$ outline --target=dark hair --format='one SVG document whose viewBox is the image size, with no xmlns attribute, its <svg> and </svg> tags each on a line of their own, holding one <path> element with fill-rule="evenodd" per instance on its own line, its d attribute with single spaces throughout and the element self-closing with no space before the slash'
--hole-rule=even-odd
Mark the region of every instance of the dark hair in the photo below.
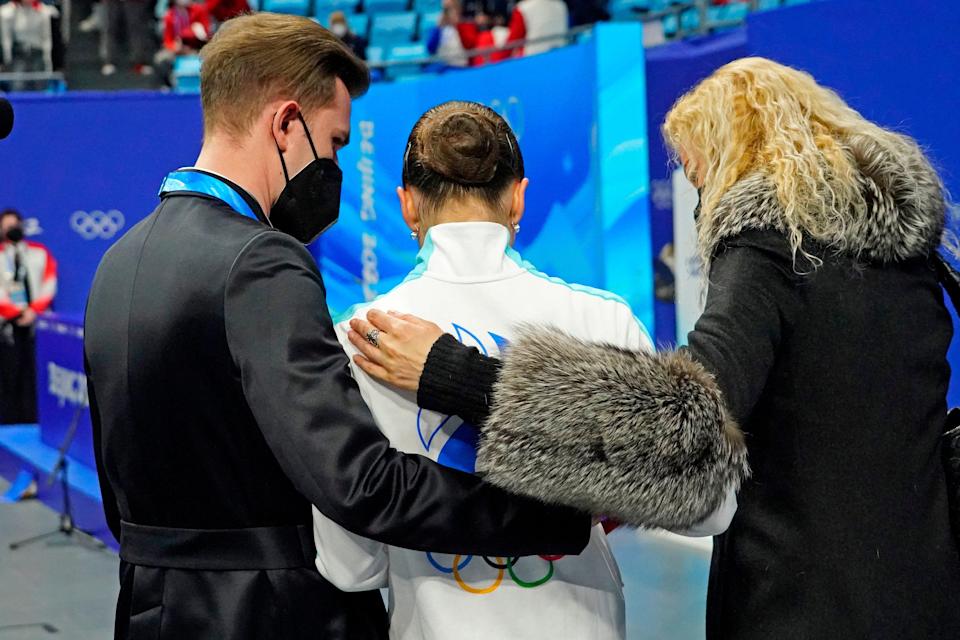
<svg viewBox="0 0 960 640">
<path fill-rule="evenodd" d="M 424 196 L 426 209 L 434 209 L 452 197 L 473 196 L 495 208 L 500 207 L 504 190 L 513 183 L 524 178 L 523 157 L 513 131 L 502 117 L 490 108 L 476 102 L 450 101 L 437 106 L 424 113 L 413 128 L 409 137 L 403 167 L 404 187 L 415 187 Z"/>
<path fill-rule="evenodd" d="M 18 210 L 11 208 L 4 208 L 0 213 L 0 220 L 10 215 L 16 216 L 17 220 L 22 222 L 23 218 L 21 214 Z"/>
</svg>

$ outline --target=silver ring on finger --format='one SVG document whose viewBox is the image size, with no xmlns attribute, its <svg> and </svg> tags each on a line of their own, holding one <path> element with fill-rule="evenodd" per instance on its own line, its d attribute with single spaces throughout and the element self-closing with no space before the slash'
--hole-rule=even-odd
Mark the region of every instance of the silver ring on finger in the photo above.
<svg viewBox="0 0 960 640">
<path fill-rule="evenodd" d="M 376 348 L 379 348 L 379 338 L 381 331 L 375 328 L 369 331 L 368 331 L 365 337 L 366 341 Z"/>
</svg>

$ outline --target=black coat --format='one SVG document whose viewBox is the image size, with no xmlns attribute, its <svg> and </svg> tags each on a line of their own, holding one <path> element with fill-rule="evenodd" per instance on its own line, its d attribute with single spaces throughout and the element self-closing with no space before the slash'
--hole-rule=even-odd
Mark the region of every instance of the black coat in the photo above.
<svg viewBox="0 0 960 640">
<path fill-rule="evenodd" d="M 945 358 L 953 331 L 931 263 L 921 257 L 891 265 L 868 264 L 822 252 L 827 261 L 812 273 L 797 275 L 785 235 L 775 231 L 747 231 L 726 241 L 713 261 L 706 310 L 689 338 L 691 354 L 716 376 L 731 412 L 746 434 L 752 475 L 740 488 L 738 511 L 728 531 L 715 539 L 708 602 L 708 638 L 765 639 L 859 638 L 901 640 L 960 639 L 960 556 L 951 537 L 939 441 L 944 425 L 950 369 Z"/>
<path fill-rule="evenodd" d="M 345 528 L 386 543 L 416 549 L 496 556 L 579 553 L 589 536 L 589 517 L 507 494 L 468 474 L 440 467 L 423 457 L 401 455 L 381 436 L 352 379 L 326 309 L 324 287 L 312 256 L 291 237 L 237 213 L 219 199 L 182 192 L 166 197 L 156 211 L 112 246 L 98 270 L 87 307 L 85 347 L 97 459 L 108 524 L 121 541 L 121 591 L 117 614 L 116 638 L 224 639 L 384 637 L 386 620 L 379 593 L 341 594 L 317 573 L 308 534 L 301 559 L 296 533 L 309 530 L 312 503 Z M 288 550 L 257 547 L 234 535 L 278 526 L 294 536 L 293 560 Z M 221 540 L 224 533 L 232 540 L 214 553 L 199 552 L 190 536 Z M 139 542 L 121 521 L 138 526 Z M 255 201 L 241 194 L 262 220 Z"/>
</svg>

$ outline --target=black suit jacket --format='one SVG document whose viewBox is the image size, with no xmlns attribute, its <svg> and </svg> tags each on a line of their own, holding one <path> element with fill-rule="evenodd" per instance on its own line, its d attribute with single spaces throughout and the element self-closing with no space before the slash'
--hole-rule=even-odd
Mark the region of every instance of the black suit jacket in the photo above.
<svg viewBox="0 0 960 640">
<path fill-rule="evenodd" d="M 579 553 L 590 535 L 587 516 L 507 494 L 471 475 L 444 468 L 423 457 L 398 453 L 380 433 L 354 384 L 327 311 L 323 283 L 312 256 L 290 236 L 236 213 L 220 200 L 198 194 L 178 193 L 167 196 L 153 214 L 130 230 L 106 255 L 98 270 L 87 306 L 85 346 L 98 467 L 108 523 L 118 538 L 120 519 L 140 525 L 197 529 L 223 529 L 310 524 L 312 503 L 337 523 L 359 534 L 402 547 L 444 552 L 500 556 Z M 265 637 L 255 627 L 265 624 L 271 637 L 366 637 L 373 619 L 382 619 L 382 604 L 377 593 L 358 606 L 309 569 L 266 580 L 254 570 L 246 581 L 213 572 L 176 572 L 193 586 L 172 592 L 170 574 L 150 576 L 148 567 L 123 566 L 117 635 L 136 638 L 134 627 L 151 611 L 167 637 Z M 200 593 L 209 602 L 201 608 L 194 603 Z M 261 218 L 256 201 L 241 192 Z"/>
</svg>

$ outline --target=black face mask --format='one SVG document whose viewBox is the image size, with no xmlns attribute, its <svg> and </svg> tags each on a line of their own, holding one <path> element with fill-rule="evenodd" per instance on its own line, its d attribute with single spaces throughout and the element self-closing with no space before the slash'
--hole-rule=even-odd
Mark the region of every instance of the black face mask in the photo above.
<svg viewBox="0 0 960 640">
<path fill-rule="evenodd" d="M 342 171 L 332 159 L 318 157 L 313 141 L 302 115 L 298 114 L 315 159 L 295 176 L 291 179 L 288 173 L 283 154 L 277 146 L 286 181 L 286 185 L 280 194 L 269 215 L 270 223 L 277 229 L 289 234 L 304 244 L 309 244 L 338 221 L 342 181 Z"/>
<path fill-rule="evenodd" d="M 6 234 L 7 240 L 13 243 L 17 243 L 24 239 L 24 233 L 22 228 L 18 225 L 9 229 Z"/>
</svg>

